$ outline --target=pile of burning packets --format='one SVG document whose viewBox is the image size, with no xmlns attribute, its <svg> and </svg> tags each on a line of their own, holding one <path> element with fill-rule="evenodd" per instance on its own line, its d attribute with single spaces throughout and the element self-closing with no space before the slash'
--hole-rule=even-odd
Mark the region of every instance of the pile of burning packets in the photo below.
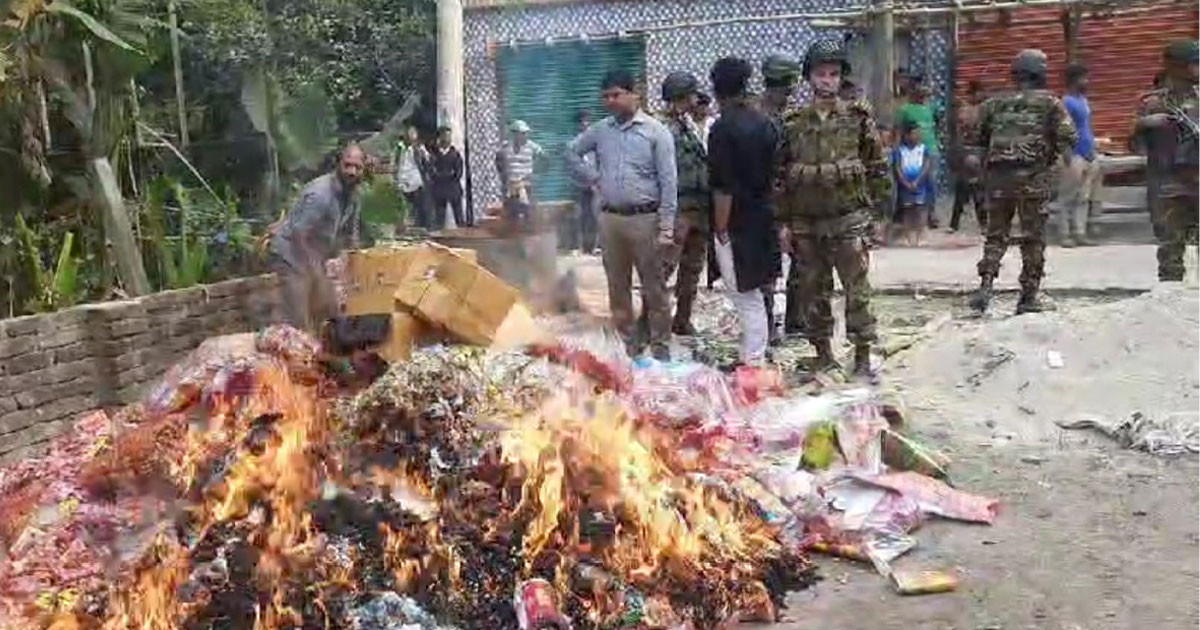
<svg viewBox="0 0 1200 630">
<path fill-rule="evenodd" d="M 818 578 L 807 554 L 814 550 L 864 560 L 887 574 L 893 559 L 916 544 L 909 534 L 928 514 L 990 523 L 996 502 L 955 491 L 938 479 L 946 462 L 900 435 L 895 414 L 865 390 L 787 394 L 770 371 L 745 370 L 729 376 L 699 364 L 634 364 L 600 333 L 561 337 L 557 342 L 504 353 L 466 345 L 422 349 L 367 385 L 329 376 L 316 341 L 293 329 L 277 326 L 252 334 L 210 339 L 167 375 L 146 401 L 109 416 L 96 412 L 54 442 L 47 454 L 0 469 L 0 627 L 7 629 L 348 628 L 357 630 L 563 628 L 715 628 L 739 621 L 777 621 L 787 592 L 808 587 Z"/>
</svg>

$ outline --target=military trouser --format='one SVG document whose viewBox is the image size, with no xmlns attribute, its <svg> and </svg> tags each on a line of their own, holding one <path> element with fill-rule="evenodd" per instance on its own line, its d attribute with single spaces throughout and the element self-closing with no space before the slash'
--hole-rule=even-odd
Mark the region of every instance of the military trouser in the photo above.
<svg viewBox="0 0 1200 630">
<path fill-rule="evenodd" d="M 1037 291 L 1044 272 L 1045 228 L 1048 213 L 1046 196 L 997 196 L 989 194 L 987 210 L 988 221 L 983 256 L 977 267 L 980 277 L 993 279 L 998 275 L 1001 261 L 1008 249 L 1011 226 L 1014 215 L 1019 218 L 1021 230 L 1020 244 L 1023 264 L 1020 276 L 1020 284 L 1023 292 Z"/>
<path fill-rule="evenodd" d="M 1200 220 L 1200 198 L 1193 196 L 1164 197 L 1158 200 L 1160 213 L 1159 245 L 1157 251 L 1159 281 L 1182 281 L 1185 273 L 1184 256 L 1188 243 L 1196 243 L 1198 234 L 1198 220 Z"/>
<path fill-rule="evenodd" d="M 856 347 L 876 340 L 875 321 L 870 308 L 871 287 L 868 276 L 870 254 L 866 236 L 855 231 L 849 233 L 829 235 L 799 234 L 794 237 L 793 248 L 794 255 L 798 260 L 788 284 L 795 286 L 800 302 L 806 337 L 812 342 L 825 342 L 832 338 L 835 320 L 832 313 L 833 273 L 835 269 L 845 292 L 845 312 L 847 336 Z"/>
<path fill-rule="evenodd" d="M 663 278 L 666 283 L 678 269 L 678 275 L 675 286 L 676 307 L 674 323 L 680 325 L 689 322 L 700 278 L 707 258 L 708 238 L 708 216 L 705 208 L 681 208 L 676 220 L 673 245 L 663 254 Z"/>
</svg>

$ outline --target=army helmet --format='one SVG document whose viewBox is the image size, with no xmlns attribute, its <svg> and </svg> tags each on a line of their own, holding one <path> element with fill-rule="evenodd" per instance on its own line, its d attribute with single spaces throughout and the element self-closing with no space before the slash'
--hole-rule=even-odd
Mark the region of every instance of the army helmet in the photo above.
<svg viewBox="0 0 1200 630">
<path fill-rule="evenodd" d="M 1181 38 L 1173 40 L 1166 45 L 1163 50 L 1163 60 L 1166 65 L 1188 65 L 1197 63 L 1200 58 L 1200 48 L 1194 39 Z"/>
<path fill-rule="evenodd" d="M 1047 73 L 1047 56 L 1042 50 L 1030 48 L 1020 51 L 1014 58 L 1011 66 L 1011 70 L 1014 75 L 1026 75 L 1036 77 L 1045 77 Z"/>
<path fill-rule="evenodd" d="M 678 98 L 689 94 L 698 92 L 699 88 L 699 83 L 695 76 L 690 73 L 681 71 L 672 72 L 666 76 L 662 83 L 661 90 L 662 99 L 667 102 L 671 102 Z"/>
<path fill-rule="evenodd" d="M 793 86 L 798 82 L 800 75 L 800 65 L 794 57 L 785 53 L 777 52 L 769 55 L 763 60 L 760 68 L 766 85 L 771 86 Z"/>
<path fill-rule="evenodd" d="M 808 79 L 813 68 L 824 63 L 840 63 L 843 75 L 848 75 L 851 71 L 848 53 L 843 41 L 837 38 L 822 38 L 814 42 L 809 48 L 804 59 L 802 71 L 803 78 Z"/>
</svg>

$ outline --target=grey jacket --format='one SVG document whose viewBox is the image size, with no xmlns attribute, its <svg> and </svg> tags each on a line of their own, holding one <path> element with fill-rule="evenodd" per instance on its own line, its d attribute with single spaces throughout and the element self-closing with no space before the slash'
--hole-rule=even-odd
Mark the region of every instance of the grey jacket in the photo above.
<svg viewBox="0 0 1200 630">
<path fill-rule="evenodd" d="M 296 269 L 301 269 L 323 265 L 324 261 L 336 257 L 345 246 L 357 247 L 360 241 L 361 223 L 357 191 L 346 192 L 336 173 L 328 173 L 313 180 L 306 185 L 293 206 L 273 236 L 271 242 L 271 252 Z"/>
</svg>

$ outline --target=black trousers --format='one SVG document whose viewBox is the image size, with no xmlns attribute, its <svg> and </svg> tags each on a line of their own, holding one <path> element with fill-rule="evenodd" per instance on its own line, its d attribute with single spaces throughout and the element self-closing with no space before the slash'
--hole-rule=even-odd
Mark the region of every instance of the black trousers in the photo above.
<svg viewBox="0 0 1200 630">
<path fill-rule="evenodd" d="M 446 214 L 446 206 L 450 205 L 456 225 L 460 227 L 471 226 L 473 222 L 468 220 L 464 213 L 463 200 L 463 195 L 451 193 L 449 194 L 435 194 L 434 201 L 434 210 L 432 218 L 434 222 L 433 229 L 441 229 L 445 224 Z"/>
</svg>

